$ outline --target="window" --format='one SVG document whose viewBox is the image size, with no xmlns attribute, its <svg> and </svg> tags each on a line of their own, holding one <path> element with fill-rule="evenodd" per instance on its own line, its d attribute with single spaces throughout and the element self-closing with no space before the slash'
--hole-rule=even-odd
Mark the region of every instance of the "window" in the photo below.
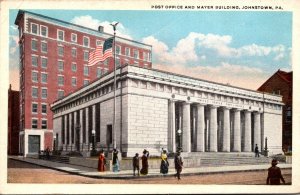
<svg viewBox="0 0 300 195">
<path fill-rule="evenodd" d="M 138 50 L 134 50 L 134 58 L 137 59 L 138 59 L 139 55 L 138 57 Z"/>
<path fill-rule="evenodd" d="M 41 24 L 40 29 L 41 36 L 47 37 L 48 35 L 48 27 L 42 25 Z"/>
<path fill-rule="evenodd" d="M 84 80 L 84 85 L 88 85 L 89 84 L 89 80 L 84 79 L 86 80 Z"/>
<path fill-rule="evenodd" d="M 64 84 L 64 76 L 60 75 L 58 77 L 58 84 L 59 86 L 63 86 Z"/>
<path fill-rule="evenodd" d="M 64 97 L 64 91 L 62 90 L 58 90 L 58 98 L 60 98 Z"/>
<path fill-rule="evenodd" d="M 32 74 L 32 82 L 38 82 L 38 72 L 33 71 Z"/>
<path fill-rule="evenodd" d="M 58 30 L 57 34 L 58 40 L 59 40 L 63 41 L 64 39 L 64 31 L 60 30 Z"/>
<path fill-rule="evenodd" d="M 64 47 L 62 46 L 58 46 L 58 55 L 60 56 L 64 56 Z"/>
<path fill-rule="evenodd" d="M 46 88 L 42 88 L 41 93 L 41 97 L 44 99 L 48 98 L 47 97 L 47 89 Z"/>
<path fill-rule="evenodd" d="M 32 103 L 32 113 L 37 113 L 38 111 L 38 104 L 36 103 Z"/>
<path fill-rule="evenodd" d="M 88 66 L 84 66 L 84 75 L 87 76 L 89 75 L 89 67 Z"/>
<path fill-rule="evenodd" d="M 77 80 L 74 76 L 72 79 L 72 86 L 76 86 L 77 84 Z"/>
<path fill-rule="evenodd" d="M 76 48 L 72 48 L 72 52 L 71 50 L 72 54 L 72 57 L 76 57 L 77 56 L 77 52 Z"/>
<path fill-rule="evenodd" d="M 38 65 L 38 58 L 39 57 L 35 56 L 30 57 L 32 58 L 32 66 L 37 67 Z"/>
<path fill-rule="evenodd" d="M 126 56 L 130 56 L 130 48 L 126 47 L 125 50 L 125 54 Z"/>
<path fill-rule="evenodd" d="M 278 88 L 277 90 L 273 90 L 273 92 L 272 93 L 276 95 L 280 95 L 281 93 L 281 92 Z"/>
<path fill-rule="evenodd" d="M 103 62 L 104 66 L 108 66 L 108 59 L 104 60 L 104 64 Z"/>
<path fill-rule="evenodd" d="M 42 120 L 41 128 L 43 129 L 47 129 L 47 120 L 43 119 Z"/>
<path fill-rule="evenodd" d="M 58 61 L 58 69 L 59 71 L 63 71 L 64 69 L 64 62 L 62 61 Z"/>
<path fill-rule="evenodd" d="M 32 87 L 32 98 L 37 98 L 38 96 L 38 88 L 36 87 Z"/>
<path fill-rule="evenodd" d="M 97 78 L 101 77 L 102 73 L 102 71 L 98 66 L 97 71 Z"/>
<path fill-rule="evenodd" d="M 38 34 L 38 25 L 33 23 L 31 23 L 31 33 L 36 34 Z"/>
<path fill-rule="evenodd" d="M 149 61 L 149 53 L 147 52 L 143 52 L 143 57 L 144 61 Z"/>
<path fill-rule="evenodd" d="M 43 68 L 47 68 L 48 60 L 47 58 L 41 58 L 41 67 Z"/>
<path fill-rule="evenodd" d="M 76 72 L 77 70 L 77 64 L 73 62 L 71 68 L 73 72 Z"/>
<path fill-rule="evenodd" d="M 98 46 L 102 45 L 102 41 L 100 40 L 96 40 L 96 46 Z"/>
<path fill-rule="evenodd" d="M 117 45 L 116 46 L 116 54 L 120 54 L 121 52 L 121 46 Z"/>
<path fill-rule="evenodd" d="M 48 77 L 47 73 L 41 73 L 41 82 L 43 83 L 47 83 L 47 77 L 48 79 L 47 75 Z"/>
<path fill-rule="evenodd" d="M 88 51 L 84 51 L 84 61 L 88 61 L 89 53 Z"/>
<path fill-rule="evenodd" d="M 32 119 L 32 127 L 33 129 L 37 129 L 38 127 L 38 120 L 36 119 Z"/>
<path fill-rule="evenodd" d="M 83 40 L 83 45 L 87 47 L 89 47 L 89 37 L 85 37 L 84 35 Z"/>
<path fill-rule="evenodd" d="M 43 53 L 47 53 L 48 49 L 47 48 L 47 42 L 41 42 L 41 50 Z"/>
<path fill-rule="evenodd" d="M 37 51 L 38 50 L 37 45 L 37 43 L 38 45 L 37 40 L 33 39 L 31 42 L 31 46 L 32 50 Z"/>
<path fill-rule="evenodd" d="M 42 114 L 47 114 L 47 104 L 42 104 L 41 106 L 42 110 L 41 108 L 42 111 Z"/>
<path fill-rule="evenodd" d="M 286 109 L 286 122 L 291 122 L 292 120 L 292 110 L 291 106 L 288 106 Z"/>
<path fill-rule="evenodd" d="M 77 42 L 77 34 L 72 33 L 71 36 L 71 41 L 73 42 Z"/>
<path fill-rule="evenodd" d="M 119 67 L 120 65 L 120 58 L 116 58 L 116 66 Z"/>
</svg>

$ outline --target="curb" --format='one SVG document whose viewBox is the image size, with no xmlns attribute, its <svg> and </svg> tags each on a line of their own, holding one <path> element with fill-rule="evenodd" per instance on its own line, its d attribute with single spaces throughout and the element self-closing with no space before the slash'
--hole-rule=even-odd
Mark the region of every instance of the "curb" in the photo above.
<svg viewBox="0 0 300 195">
<path fill-rule="evenodd" d="M 113 171 L 111 175 L 88 175 L 81 172 L 76 172 L 65 170 L 58 168 L 50 166 L 38 164 L 33 162 L 29 162 L 21 159 L 10 158 L 9 156 L 9 159 L 30 164 L 39 166 L 67 173 L 74 175 L 78 175 L 80 176 L 98 179 L 135 179 L 148 178 L 167 177 L 174 177 L 174 173 L 164 175 L 162 174 L 147 175 L 135 176 L 126 174 L 122 175 L 116 175 L 115 177 Z M 242 170 L 231 170 L 221 171 L 203 172 L 183 173 L 180 174 L 183 176 L 190 176 L 201 175 L 220 174 L 231 173 L 242 172 L 246 172 L 263 171 L 267 171 L 267 169 L 263 169 L 255 168 L 257 169 L 253 169 L 249 170 L 250 169 Z M 284 167 L 280 169 L 292 169 L 292 167 Z"/>
</svg>

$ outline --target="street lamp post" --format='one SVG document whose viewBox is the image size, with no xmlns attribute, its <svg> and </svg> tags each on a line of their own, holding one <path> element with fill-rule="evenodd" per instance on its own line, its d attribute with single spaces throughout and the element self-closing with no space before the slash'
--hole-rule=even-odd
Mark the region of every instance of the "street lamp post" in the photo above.
<svg viewBox="0 0 300 195">
<path fill-rule="evenodd" d="M 96 134 L 95 130 L 92 130 L 92 149 L 91 153 L 93 157 L 96 153 L 95 144 L 95 132 Z"/>
<path fill-rule="evenodd" d="M 182 147 L 181 144 L 181 137 L 182 131 L 183 130 L 179 129 L 177 131 L 179 141 L 178 146 L 178 151 L 180 151 Z"/>
</svg>

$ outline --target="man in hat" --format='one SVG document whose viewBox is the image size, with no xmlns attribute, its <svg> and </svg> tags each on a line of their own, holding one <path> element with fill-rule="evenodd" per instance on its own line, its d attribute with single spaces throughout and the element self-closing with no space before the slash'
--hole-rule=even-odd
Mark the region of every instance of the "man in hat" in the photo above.
<svg viewBox="0 0 300 195">
<path fill-rule="evenodd" d="M 271 185 L 280 185 L 280 179 L 285 185 L 285 181 L 281 173 L 281 172 L 280 168 L 276 166 L 278 163 L 279 162 L 275 159 L 273 159 L 271 164 L 273 165 L 268 169 L 268 175 L 266 183 Z"/>
<path fill-rule="evenodd" d="M 176 177 L 177 177 L 179 181 L 181 179 L 180 176 L 181 171 L 182 173 L 183 161 L 181 155 L 180 157 L 181 152 L 182 151 L 178 150 L 175 156 L 174 161 L 176 172 L 175 178 Z"/>
<path fill-rule="evenodd" d="M 139 167 L 139 155 L 137 152 L 133 158 L 133 162 L 132 160 L 133 164 L 133 174 L 135 177 L 136 173 L 135 175 L 135 170 L 137 170 L 138 174 L 138 176 L 140 176 Z"/>
</svg>

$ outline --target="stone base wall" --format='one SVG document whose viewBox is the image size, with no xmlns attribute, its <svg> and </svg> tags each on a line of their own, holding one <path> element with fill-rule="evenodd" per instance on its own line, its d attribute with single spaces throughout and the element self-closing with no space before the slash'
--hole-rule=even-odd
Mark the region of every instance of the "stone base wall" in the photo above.
<svg viewBox="0 0 300 195">
<path fill-rule="evenodd" d="M 145 149 L 149 151 L 151 155 L 160 155 L 160 151 L 162 147 L 166 148 L 168 139 L 168 100 L 164 99 L 146 96 L 128 94 L 128 135 L 127 156 L 131 157 L 136 153 L 142 154 L 143 150 Z"/>
</svg>

